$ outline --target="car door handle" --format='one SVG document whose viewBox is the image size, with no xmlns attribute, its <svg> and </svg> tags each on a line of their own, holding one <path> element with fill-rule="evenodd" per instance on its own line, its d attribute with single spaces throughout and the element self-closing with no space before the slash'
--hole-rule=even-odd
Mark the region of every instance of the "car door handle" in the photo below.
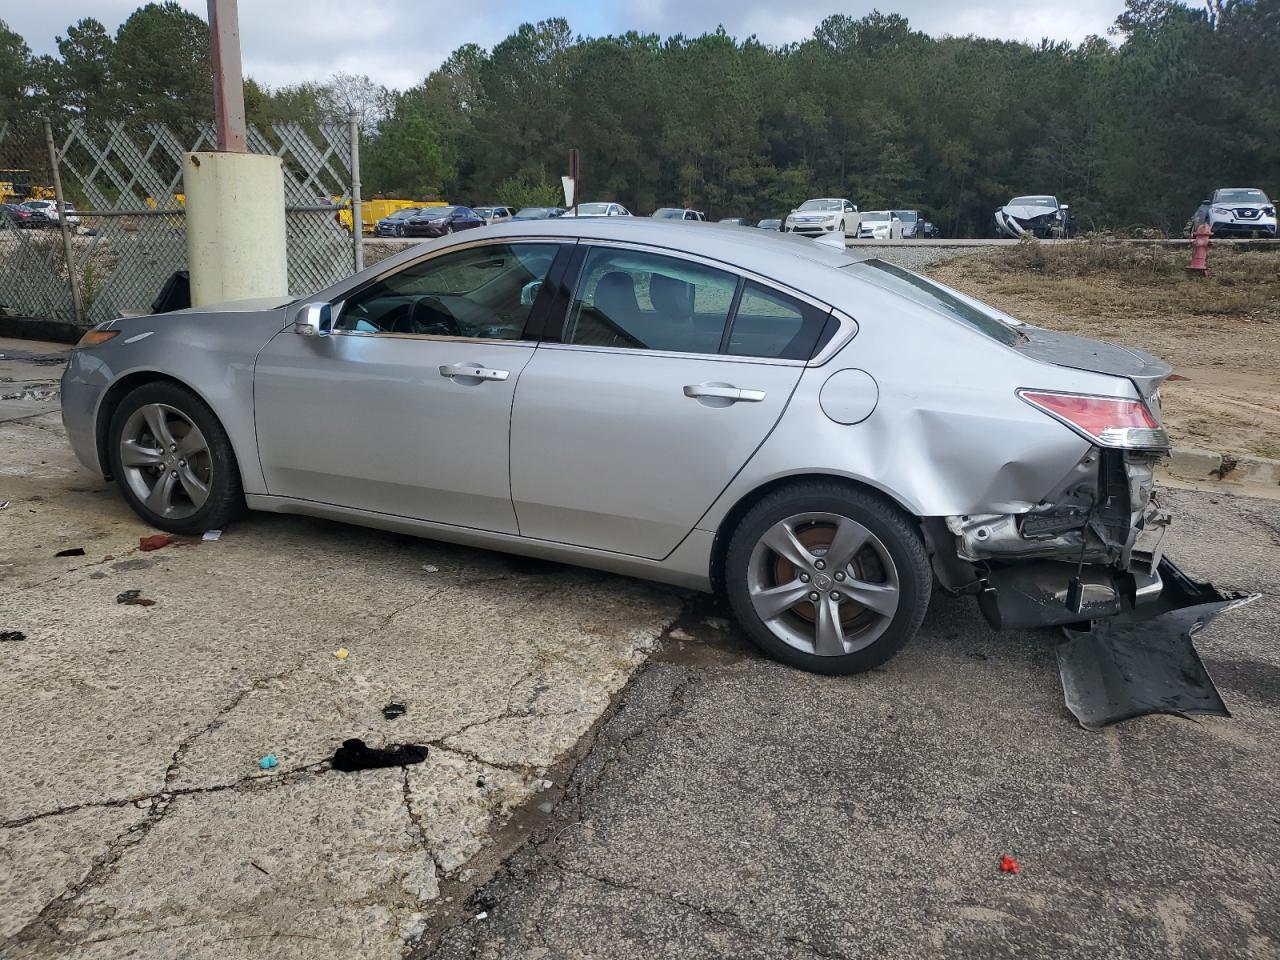
<svg viewBox="0 0 1280 960">
<path fill-rule="evenodd" d="M 483 367 L 477 364 L 465 363 L 458 363 L 450 365 L 441 365 L 439 369 L 440 375 L 447 378 L 465 378 L 495 381 L 506 381 L 510 371 Z"/>
<path fill-rule="evenodd" d="M 692 398 L 714 398 L 745 402 L 762 402 L 766 397 L 765 391 L 749 389 L 743 389 L 732 386 L 705 384 L 693 384 L 683 386 L 684 396 Z"/>
</svg>

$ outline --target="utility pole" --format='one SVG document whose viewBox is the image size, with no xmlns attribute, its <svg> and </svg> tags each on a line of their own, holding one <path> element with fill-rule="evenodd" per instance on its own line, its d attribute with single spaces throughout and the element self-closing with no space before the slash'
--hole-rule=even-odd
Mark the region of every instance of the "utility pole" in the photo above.
<svg viewBox="0 0 1280 960">
<path fill-rule="evenodd" d="M 288 258 L 283 163 L 278 155 L 249 153 L 247 144 L 237 6 L 236 0 L 208 0 L 212 75 L 214 91 L 215 150 L 185 153 L 183 164 L 187 250 L 192 306 L 249 298 L 282 296 L 288 293 Z"/>
<path fill-rule="evenodd" d="M 216 149 L 223 152 L 246 153 L 246 126 L 238 18 L 237 0 L 208 0 L 214 100 Z"/>
</svg>

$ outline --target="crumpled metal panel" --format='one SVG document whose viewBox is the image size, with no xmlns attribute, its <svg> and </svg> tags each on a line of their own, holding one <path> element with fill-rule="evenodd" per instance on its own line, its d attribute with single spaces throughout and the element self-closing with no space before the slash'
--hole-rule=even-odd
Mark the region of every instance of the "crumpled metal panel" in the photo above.
<svg viewBox="0 0 1280 960">
<path fill-rule="evenodd" d="M 1194 647 L 1193 636 L 1221 614 L 1257 599 L 1258 595 L 1224 595 L 1211 585 L 1190 580 L 1167 559 L 1160 561 L 1159 570 L 1165 585 L 1154 615 L 1140 607 L 1138 612 L 1095 621 L 1088 632 L 1065 630 L 1067 638 L 1057 646 L 1057 655 L 1066 704 L 1083 728 L 1096 730 L 1127 719 L 1157 713 L 1177 715 L 1202 714 L 1230 717 L 1229 711 Z"/>
</svg>

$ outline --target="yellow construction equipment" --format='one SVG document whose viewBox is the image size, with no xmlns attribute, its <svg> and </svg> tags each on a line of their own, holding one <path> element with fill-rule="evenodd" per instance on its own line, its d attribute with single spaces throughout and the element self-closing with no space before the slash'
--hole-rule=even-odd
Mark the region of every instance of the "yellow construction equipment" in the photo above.
<svg viewBox="0 0 1280 960">
<path fill-rule="evenodd" d="M 448 206 L 446 201 L 419 201 L 399 199 L 372 199 L 361 201 L 362 234 L 373 234 L 378 220 L 382 219 L 402 209 L 414 207 Z M 337 219 L 349 233 L 352 228 L 352 219 L 350 201 L 339 198 L 332 198 L 339 207 Z"/>
</svg>

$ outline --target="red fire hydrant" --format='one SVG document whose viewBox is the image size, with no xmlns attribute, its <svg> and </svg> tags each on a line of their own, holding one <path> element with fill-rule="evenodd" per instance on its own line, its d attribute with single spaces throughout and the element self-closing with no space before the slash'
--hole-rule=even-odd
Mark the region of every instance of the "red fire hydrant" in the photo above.
<svg viewBox="0 0 1280 960">
<path fill-rule="evenodd" d="M 1205 276 L 1208 274 L 1207 259 L 1208 250 L 1211 244 L 1211 227 L 1207 224 L 1201 224 L 1195 231 L 1191 244 L 1192 250 L 1191 262 L 1187 265 L 1186 270 Z"/>
</svg>

